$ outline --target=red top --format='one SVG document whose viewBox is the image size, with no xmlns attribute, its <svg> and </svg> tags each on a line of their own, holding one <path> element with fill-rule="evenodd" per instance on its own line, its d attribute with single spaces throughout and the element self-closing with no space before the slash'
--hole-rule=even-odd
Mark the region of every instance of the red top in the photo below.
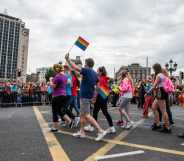
<svg viewBox="0 0 184 161">
<path fill-rule="evenodd" d="M 109 80 L 109 77 L 105 76 L 100 76 L 99 79 L 98 86 L 100 87 L 104 87 L 105 89 L 109 89 L 109 82 L 108 84 Z"/>
<path fill-rule="evenodd" d="M 72 96 L 77 96 L 77 92 L 78 86 L 77 82 L 78 82 L 76 77 L 74 76 L 72 76 Z"/>
</svg>

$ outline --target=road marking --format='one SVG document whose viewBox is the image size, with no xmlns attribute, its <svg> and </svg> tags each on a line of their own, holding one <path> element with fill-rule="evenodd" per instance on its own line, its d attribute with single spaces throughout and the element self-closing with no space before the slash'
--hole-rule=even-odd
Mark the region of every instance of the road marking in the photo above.
<svg viewBox="0 0 184 161">
<path fill-rule="evenodd" d="M 136 148 L 138 148 L 146 150 L 160 152 L 170 154 L 184 156 L 184 151 L 180 151 L 168 149 L 160 148 L 146 145 L 136 144 L 125 142 L 109 140 L 105 140 L 108 142 L 113 142 L 118 145 L 122 145 L 131 147 Z"/>
<path fill-rule="evenodd" d="M 42 114 L 50 114 L 50 111 L 41 111 Z"/>
<path fill-rule="evenodd" d="M 103 139 L 101 140 L 107 143 L 112 143 L 110 144 L 112 148 L 108 148 L 111 150 L 114 146 L 115 145 L 127 146 L 131 147 L 136 148 L 152 151 L 164 153 L 169 154 L 175 155 L 184 156 L 184 151 L 179 151 L 175 150 L 167 149 L 156 147 L 146 145 L 136 144 L 125 142 L 118 140 L 113 140 Z M 46 132 L 48 133 L 48 125 L 45 121 L 43 117 L 39 111 L 36 107 L 34 107 L 34 111 L 38 111 L 38 115 L 40 115 L 41 121 L 38 122 L 42 122 L 42 126 L 43 126 L 42 130 L 43 132 L 46 126 L 47 128 Z M 72 137 L 73 133 L 65 131 L 60 131 L 59 133 L 65 134 L 67 135 L 71 135 Z M 94 140 L 94 137 L 87 136 L 86 138 L 92 140 Z M 61 160 L 53 160 L 56 161 L 61 161 Z M 65 161 L 63 158 L 62 159 L 62 161 Z M 104 152 L 102 148 L 102 153 Z M 126 132 L 130 132 L 128 131 L 123 131 Z M 94 161 L 95 158 L 93 158 L 93 161 Z M 52 135 L 54 134 L 50 133 L 48 134 L 52 134 Z M 124 135 L 126 134 L 121 134 Z M 97 157 L 99 156 L 94 156 Z M 142 120 L 144 120 L 143 118 Z M 114 144 L 113 146 L 112 144 L 113 144 Z M 103 153 L 102 155 L 104 155 Z"/>
<path fill-rule="evenodd" d="M 129 156 L 133 155 L 142 154 L 145 152 L 141 150 L 137 150 L 139 151 L 135 151 L 123 153 L 114 154 L 110 155 L 100 156 L 95 158 L 96 161 L 107 159 L 120 157 Z"/>
<path fill-rule="evenodd" d="M 108 111 L 118 110 L 120 108 L 118 107 L 112 107 L 108 108 Z"/>
<path fill-rule="evenodd" d="M 152 151 L 164 153 L 175 155 L 184 156 L 184 151 L 180 151 L 169 149 L 162 148 L 151 146 L 139 144 L 130 143 L 122 141 L 114 140 L 104 139 L 100 140 L 103 141 L 107 143 L 112 143 L 108 145 L 114 144 L 115 145 L 126 146 L 136 148 Z M 67 135 L 69 135 L 73 136 L 73 133 L 64 131 L 59 131 L 61 132 L 57 132 L 59 133 Z M 95 140 L 95 138 L 90 136 L 86 136 L 86 139 Z M 96 156 L 90 161 L 94 161 L 94 158 L 98 156 Z M 105 147 L 107 145 L 106 143 Z"/>
<path fill-rule="evenodd" d="M 49 150 L 53 159 L 53 161 L 70 161 L 70 159 L 69 158 L 60 144 L 57 140 L 54 134 L 50 132 L 49 133 L 49 129 L 48 125 L 44 119 L 41 113 L 38 109 L 38 108 L 34 106 L 33 109 L 36 117 L 38 121 L 43 134 L 46 141 L 48 145 Z"/>
<path fill-rule="evenodd" d="M 96 157 L 104 155 L 116 146 L 116 144 L 110 142 L 108 143 L 101 148 L 99 149 L 94 153 L 86 159 L 84 160 L 87 161 L 94 161 L 94 157 L 95 159 Z M 131 130 L 127 131 L 124 131 L 118 135 L 118 136 L 113 139 L 114 140 L 119 141 L 126 137 L 131 131 L 144 122 L 144 119 L 142 119 L 136 123 Z"/>
<path fill-rule="evenodd" d="M 112 143 L 107 143 L 107 144 L 103 146 L 103 147 L 99 149 L 94 153 L 91 155 L 86 159 L 84 160 L 87 161 L 94 161 L 94 158 L 99 157 L 97 156 L 105 155 L 105 154 L 116 146 L 116 144 Z M 123 139 L 127 134 L 128 136 L 128 131 L 123 131 L 125 132 L 120 133 L 118 136 L 113 139 L 115 140 L 119 140 Z"/>
</svg>

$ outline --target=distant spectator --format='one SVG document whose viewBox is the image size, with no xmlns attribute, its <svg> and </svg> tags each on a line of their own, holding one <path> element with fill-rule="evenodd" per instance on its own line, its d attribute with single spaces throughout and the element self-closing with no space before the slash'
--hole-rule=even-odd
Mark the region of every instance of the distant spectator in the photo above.
<svg viewBox="0 0 184 161">
<path fill-rule="evenodd" d="M 52 99 L 53 88 L 52 87 L 50 82 L 48 82 L 47 85 L 47 98 L 49 105 L 51 103 Z"/>
</svg>

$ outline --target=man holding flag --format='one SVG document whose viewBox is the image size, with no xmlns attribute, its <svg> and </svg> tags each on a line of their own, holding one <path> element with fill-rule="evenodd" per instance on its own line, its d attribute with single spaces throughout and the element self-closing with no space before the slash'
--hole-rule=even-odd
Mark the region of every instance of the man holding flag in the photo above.
<svg viewBox="0 0 184 161">
<path fill-rule="evenodd" d="M 95 127 L 97 129 L 98 133 L 98 135 L 95 140 L 98 141 L 102 139 L 106 134 L 107 132 L 102 129 L 96 121 L 90 114 L 90 108 L 91 102 L 94 96 L 95 87 L 98 81 L 98 77 L 96 73 L 93 69 L 94 63 L 93 59 L 89 58 L 85 60 L 85 67 L 81 68 L 82 67 L 79 67 L 70 61 L 69 54 L 68 52 L 65 57 L 66 60 L 70 66 L 71 67 L 78 72 L 80 72 L 80 73 L 82 77 L 80 89 L 80 131 L 76 133 L 73 134 L 73 136 L 77 137 L 84 138 L 86 137 L 84 129 L 85 124 L 88 123 Z M 85 50 L 87 48 L 81 47 L 80 48 Z M 89 43 L 88 44 L 89 46 Z"/>
</svg>

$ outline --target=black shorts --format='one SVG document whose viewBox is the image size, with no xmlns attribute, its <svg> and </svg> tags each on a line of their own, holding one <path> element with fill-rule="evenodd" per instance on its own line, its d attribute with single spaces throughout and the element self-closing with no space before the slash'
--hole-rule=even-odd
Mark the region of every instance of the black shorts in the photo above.
<svg viewBox="0 0 184 161">
<path fill-rule="evenodd" d="M 156 98 L 160 100 L 167 100 L 168 98 L 168 94 L 164 89 L 163 87 L 159 87 L 156 92 Z"/>
</svg>

